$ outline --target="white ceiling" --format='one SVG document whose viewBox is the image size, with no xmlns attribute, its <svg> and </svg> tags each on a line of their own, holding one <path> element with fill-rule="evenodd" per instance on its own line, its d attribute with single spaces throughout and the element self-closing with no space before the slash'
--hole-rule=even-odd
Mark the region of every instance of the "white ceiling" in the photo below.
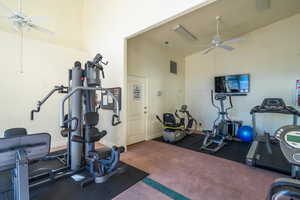
<svg viewBox="0 0 300 200">
<path fill-rule="evenodd" d="M 256 8 L 256 0 L 219 0 L 219 1 L 199 9 L 156 28 L 137 36 L 138 38 L 142 37 L 153 42 L 164 45 L 165 40 L 169 42 L 168 47 L 184 55 L 188 55 L 202 50 L 208 47 L 212 37 L 215 35 L 216 29 L 215 19 L 217 15 L 222 17 L 221 32 L 221 37 L 225 40 L 240 36 L 262 27 L 266 26 L 280 20 L 296 14 L 300 12 L 300 0 L 271 0 L 271 8 L 261 11 Z M 199 39 L 192 42 L 188 40 L 172 30 L 177 24 L 181 24 L 194 35 Z"/>
</svg>

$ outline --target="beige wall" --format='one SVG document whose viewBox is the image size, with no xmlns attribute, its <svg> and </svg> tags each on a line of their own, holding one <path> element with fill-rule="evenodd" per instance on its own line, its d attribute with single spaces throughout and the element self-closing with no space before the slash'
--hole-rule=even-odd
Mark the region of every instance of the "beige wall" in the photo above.
<svg viewBox="0 0 300 200">
<path fill-rule="evenodd" d="M 24 33 L 26 37 L 47 42 L 66 47 L 73 48 L 82 49 L 82 16 L 83 0 L 44 0 L 40 1 L 32 0 L 22 0 L 23 9 L 22 10 L 25 15 L 33 17 L 38 16 L 46 17 L 46 20 L 41 19 L 36 21 L 36 24 L 49 29 L 55 32 L 55 35 L 51 36 L 51 35 L 39 32 L 34 30 L 26 31 Z M 9 15 L 0 6 L 0 30 L 11 33 L 16 34 L 18 33 L 12 28 L 12 24 L 8 21 L 1 17 Z M 18 0 L 2 0 L 0 1 L 14 11 L 18 11 Z"/>
<path fill-rule="evenodd" d="M 0 132 L 2 136 L 4 129 L 19 127 L 26 127 L 29 133 L 38 132 L 47 132 L 51 134 L 52 138 L 52 146 L 58 146 L 66 144 L 66 140 L 60 136 L 58 118 L 59 120 L 59 102 L 63 96 L 57 94 L 47 101 L 37 115 L 35 121 L 30 121 L 30 112 L 36 105 L 38 100 L 40 100 L 56 85 L 67 84 L 68 76 L 68 69 L 71 68 L 76 60 L 82 60 L 86 58 L 86 54 L 84 52 L 51 44 L 37 40 L 25 38 L 24 42 L 25 46 L 24 53 L 24 73 L 20 74 L 19 61 L 18 56 L 16 55 L 18 48 L 17 35 L 1 31 L 0 32 L 1 41 L 0 50 L 1 57 L 0 62 L 1 70 L 0 89 L 1 93 L 0 114 Z"/>
<path fill-rule="evenodd" d="M 41 112 L 37 114 L 35 121 L 30 121 L 30 112 L 36 105 L 37 101 L 44 97 L 55 85 L 67 84 L 68 76 L 68 70 L 76 60 L 86 60 L 87 54 L 82 51 L 82 14 L 83 0 L 66 0 L 62 1 L 58 0 L 37 1 L 32 0 L 23 1 L 23 12 L 29 16 L 43 16 L 49 19 L 45 21 L 37 21 L 36 23 L 55 32 L 53 36 L 33 30 L 28 31 L 24 31 L 23 57 L 24 73 L 20 74 L 20 54 L 21 50 L 20 39 L 20 34 L 13 30 L 11 23 L 10 23 L 2 17 L 0 21 L 0 36 L 1 40 L 0 51 L 1 56 L 0 63 L 2 75 L 0 82 L 1 99 L 0 110 L 1 111 L 0 118 L 0 136 L 5 129 L 16 127 L 23 127 L 27 128 L 29 133 L 36 132 L 47 132 L 51 134 L 52 138 L 52 146 L 58 146 L 66 144 L 66 140 L 60 136 L 60 131 L 58 122 L 59 116 L 59 105 L 62 95 L 55 95 L 42 107 Z M 17 10 L 17 1 L 1 0 L 1 2 L 7 5 L 13 10 Z M 9 15 L 4 10 L 0 8 L 0 16 Z"/>
<path fill-rule="evenodd" d="M 124 43 L 124 39 L 129 36 L 138 32 L 194 7 L 199 7 L 200 4 L 208 1 L 205 0 L 188 0 L 184 1 L 180 0 L 155 0 L 149 1 L 133 0 L 129 1 L 117 0 L 113 0 L 107 3 L 97 0 L 85 0 L 84 17 L 83 27 L 84 43 L 85 49 L 92 55 L 100 51 L 110 62 L 110 66 L 107 70 L 107 78 L 104 82 L 104 86 L 109 87 L 121 86 L 123 89 L 123 105 L 126 105 L 126 92 L 125 87 L 127 72 L 125 67 L 126 59 L 126 43 Z M 109 125 L 104 127 L 108 129 L 108 135 L 102 140 L 107 144 L 120 144 L 124 145 L 126 142 L 126 120 L 123 120 L 123 124 L 117 127 L 112 128 Z M 124 107 L 121 117 L 126 116 L 126 108 Z M 111 113 L 105 112 L 103 113 L 108 113 L 104 117 L 108 120 L 110 117 Z"/>
<path fill-rule="evenodd" d="M 148 116 L 149 132 L 150 139 L 159 136 L 162 132 L 160 123 L 156 119 L 155 115 L 161 115 L 165 112 L 174 112 L 185 100 L 184 96 L 185 92 L 184 57 L 173 52 L 169 48 L 152 42 L 142 37 L 138 37 L 128 41 L 128 76 L 137 76 L 147 78 L 148 82 L 148 90 L 149 114 Z M 170 73 L 170 60 L 177 62 L 177 75 L 175 75 Z M 162 96 L 158 96 L 158 91 L 162 92 Z"/>
<path fill-rule="evenodd" d="M 220 49 L 204 56 L 200 52 L 187 57 L 186 58 L 186 100 L 194 115 L 203 122 L 205 128 L 211 128 L 213 119 L 216 117 L 216 110 L 211 106 L 210 99 L 210 90 L 213 89 L 213 80 L 214 76 L 228 74 L 250 73 L 251 77 L 251 91 L 247 97 L 233 97 L 234 108 L 230 113 L 233 119 L 243 120 L 247 124 L 251 124 L 251 118 L 249 112 L 252 107 L 261 103 L 264 97 L 281 97 L 289 104 L 295 106 L 295 81 L 300 78 L 300 37 L 300 16 L 299 14 L 289 18 L 252 32 L 247 35 L 247 40 L 235 44 L 236 49 L 232 52 L 226 52 Z M 280 126 L 291 122 L 292 118 L 285 116 L 269 116 L 272 118 L 266 118 L 267 116 L 258 117 L 258 126 L 260 130 L 264 130 L 273 131 Z"/>
</svg>

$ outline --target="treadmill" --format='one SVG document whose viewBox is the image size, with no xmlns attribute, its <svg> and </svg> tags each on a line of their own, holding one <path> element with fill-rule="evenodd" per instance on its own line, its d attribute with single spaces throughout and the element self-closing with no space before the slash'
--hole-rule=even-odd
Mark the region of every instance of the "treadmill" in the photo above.
<svg viewBox="0 0 300 200">
<path fill-rule="evenodd" d="M 285 102 L 280 98 L 265 98 L 262 103 L 262 104 L 251 109 L 250 113 L 252 116 L 252 123 L 255 139 L 251 145 L 247 155 L 246 160 L 247 165 L 259 167 L 271 170 L 290 175 L 292 170 L 291 171 L 292 165 L 288 161 L 283 154 L 281 150 L 279 141 L 274 138 L 276 137 L 271 137 L 269 133 L 266 132 L 262 135 L 257 133 L 256 124 L 256 117 L 257 113 L 268 113 L 289 115 L 293 116 L 293 126 L 297 126 L 297 120 L 300 116 L 300 112 L 293 107 L 289 106 L 286 106 Z"/>
<path fill-rule="evenodd" d="M 284 155 L 289 162 L 292 166 L 292 171 L 291 178 L 280 178 L 275 180 L 270 189 L 268 195 L 267 200 L 300 200 L 300 161 L 300 126 L 294 126 L 288 125 L 290 126 L 285 126 L 278 129 L 275 133 L 276 138 L 279 140 L 281 149 Z"/>
</svg>

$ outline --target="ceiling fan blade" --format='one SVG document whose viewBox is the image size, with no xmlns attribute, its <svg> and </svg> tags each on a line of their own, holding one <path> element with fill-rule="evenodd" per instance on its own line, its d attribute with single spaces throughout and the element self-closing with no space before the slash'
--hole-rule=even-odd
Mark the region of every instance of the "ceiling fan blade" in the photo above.
<svg viewBox="0 0 300 200">
<path fill-rule="evenodd" d="M 37 25 L 31 23 L 27 23 L 26 25 L 31 28 L 36 30 L 39 31 L 52 35 L 56 34 L 52 31 Z"/>
<path fill-rule="evenodd" d="M 240 37 L 236 38 L 222 42 L 227 44 L 231 43 L 234 43 L 239 41 L 246 40 L 246 37 Z"/>
<path fill-rule="evenodd" d="M 1 9 L 7 12 L 12 15 L 15 15 L 15 12 L 8 7 L 6 5 L 1 2 L 0 3 L 0 8 L 3 8 Z"/>
<path fill-rule="evenodd" d="M 222 48 L 226 50 L 230 51 L 234 50 L 234 48 L 230 46 L 226 45 L 222 45 L 224 44 L 220 45 L 217 47 Z"/>
<path fill-rule="evenodd" d="M 208 53 L 216 47 L 214 46 L 212 46 L 202 51 L 203 56 L 204 55 Z"/>
</svg>

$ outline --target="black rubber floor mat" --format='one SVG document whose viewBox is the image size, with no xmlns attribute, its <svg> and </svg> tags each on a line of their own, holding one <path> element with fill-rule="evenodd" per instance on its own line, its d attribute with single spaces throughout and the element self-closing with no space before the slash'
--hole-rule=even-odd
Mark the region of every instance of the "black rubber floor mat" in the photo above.
<svg viewBox="0 0 300 200">
<path fill-rule="evenodd" d="M 237 141 L 230 141 L 221 149 L 218 152 L 214 153 L 209 152 L 204 150 L 200 150 L 200 148 L 203 142 L 205 136 L 204 135 L 196 134 L 187 135 L 184 139 L 172 144 L 177 146 L 195 151 L 205 153 L 219 157 L 229 160 L 234 161 L 241 163 L 245 163 L 246 156 L 248 152 L 251 145 L 250 143 L 241 142 Z M 164 142 L 163 137 L 159 137 L 154 139 L 155 141 Z"/>
<path fill-rule="evenodd" d="M 82 188 L 79 183 L 75 182 L 71 177 L 62 178 L 54 182 L 50 182 L 31 189 L 30 192 L 30 199 L 33 200 L 110 200 L 129 188 L 149 175 L 149 174 L 125 163 L 120 162 L 120 164 L 126 167 L 126 171 L 124 173 L 112 176 L 109 180 L 104 183 L 98 184 L 92 183 Z M 59 168 L 63 166 L 58 160 L 49 160 L 47 161 L 41 161 L 30 164 L 30 169 L 33 170 L 43 168 L 48 168 L 55 169 Z M 6 188 L 5 191 L 0 191 L 0 200 L 3 196 L 6 197 L 12 196 L 11 189 Z M 6 171 L 6 176 L 0 176 L 2 178 L 8 178 L 9 172 L 10 171 Z M 65 151 L 60 151 L 49 154 L 54 155 L 59 154 Z"/>
</svg>

